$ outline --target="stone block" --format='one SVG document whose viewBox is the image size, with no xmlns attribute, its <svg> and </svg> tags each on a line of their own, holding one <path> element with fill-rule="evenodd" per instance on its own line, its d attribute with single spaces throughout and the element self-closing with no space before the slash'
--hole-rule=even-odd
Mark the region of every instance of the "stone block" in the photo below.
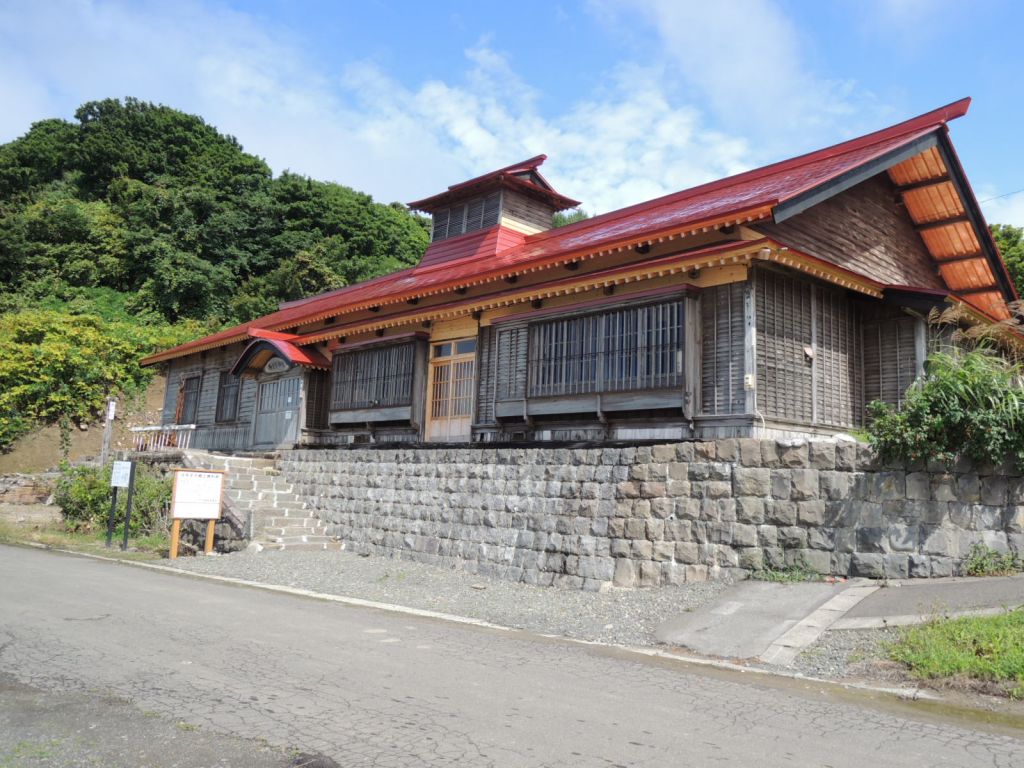
<svg viewBox="0 0 1024 768">
<path fill-rule="evenodd" d="M 896 524 L 890 526 L 888 531 L 889 545 L 891 551 L 896 552 L 911 552 L 917 549 L 919 537 L 919 532 L 917 526 L 909 526 Z"/>
<path fill-rule="evenodd" d="M 865 553 L 885 553 L 889 551 L 888 533 L 887 528 L 871 526 L 861 526 L 856 529 L 856 547 L 858 552 Z"/>
<path fill-rule="evenodd" d="M 667 541 L 691 541 L 693 538 L 692 523 L 688 520 L 666 520 L 664 530 L 664 539 Z"/>
<path fill-rule="evenodd" d="M 633 540 L 631 547 L 631 557 L 635 560 L 651 560 L 653 553 L 653 546 L 652 542 L 645 540 Z"/>
<path fill-rule="evenodd" d="M 884 560 L 882 554 L 866 553 L 857 552 L 852 554 L 850 568 L 850 576 L 875 579 L 884 579 L 886 575 Z"/>
<path fill-rule="evenodd" d="M 986 505 L 1001 506 L 1007 504 L 1008 492 L 1008 481 L 1005 476 L 995 475 L 982 477 L 981 484 L 981 502 Z"/>
<path fill-rule="evenodd" d="M 845 439 L 841 439 L 836 441 L 835 466 L 836 470 L 851 472 L 857 470 L 857 441 Z"/>
<path fill-rule="evenodd" d="M 639 498 L 640 494 L 640 490 L 636 482 L 629 481 L 619 482 L 616 488 L 616 497 L 621 498 L 632 499 Z"/>
<path fill-rule="evenodd" d="M 626 520 L 625 531 L 625 535 L 627 539 L 643 539 L 646 535 L 646 523 L 645 519 L 634 518 Z"/>
<path fill-rule="evenodd" d="M 758 525 L 758 542 L 761 547 L 778 547 L 778 528 L 774 525 Z"/>
<path fill-rule="evenodd" d="M 676 444 L 676 461 L 684 463 L 693 461 L 696 454 L 694 442 L 687 441 Z"/>
<path fill-rule="evenodd" d="M 821 471 L 819 474 L 819 487 L 821 495 L 825 498 L 832 500 L 841 500 L 849 497 L 854 480 L 854 478 L 849 472 L 835 471 Z"/>
<path fill-rule="evenodd" d="M 676 446 L 673 444 L 667 444 L 665 445 L 656 445 L 651 448 L 651 455 L 652 461 L 660 463 L 666 463 L 674 461 L 676 456 Z"/>
<path fill-rule="evenodd" d="M 764 554 L 761 548 L 754 547 L 737 550 L 738 560 L 739 567 L 752 571 L 764 570 Z"/>
<path fill-rule="evenodd" d="M 921 541 L 920 549 L 923 554 L 949 557 L 957 555 L 956 537 L 951 535 L 950 531 L 944 528 L 935 528 L 933 529 L 922 529 L 919 534 Z"/>
<path fill-rule="evenodd" d="M 670 480 L 689 480 L 689 466 L 687 463 L 679 462 L 674 462 L 667 465 L 667 475 Z"/>
<path fill-rule="evenodd" d="M 882 502 L 905 498 L 905 476 L 903 472 L 879 471 L 869 475 L 868 500 L 876 502 Z"/>
<path fill-rule="evenodd" d="M 650 498 L 663 497 L 666 495 L 666 486 L 665 482 L 646 481 L 641 484 L 640 493 L 642 497 L 650 499 Z"/>
<path fill-rule="evenodd" d="M 705 498 L 718 499 L 732 498 L 732 483 L 729 481 L 710 481 L 706 484 L 705 491 Z"/>
<path fill-rule="evenodd" d="M 826 575 L 832 572 L 832 559 L 831 552 L 809 549 L 791 551 L 786 553 L 787 559 L 792 557 L 794 564 L 801 562 L 810 570 L 817 574 Z"/>
<path fill-rule="evenodd" d="M 757 526 L 738 523 L 731 523 L 730 541 L 733 546 L 742 547 L 755 547 L 758 543 Z"/>
<path fill-rule="evenodd" d="M 830 551 L 835 550 L 836 540 L 836 534 L 835 529 L 831 528 L 822 527 L 820 528 L 813 528 L 808 531 L 808 544 L 811 549 Z"/>
<path fill-rule="evenodd" d="M 654 543 L 652 551 L 652 559 L 656 561 L 661 562 L 673 559 L 675 550 L 675 542 L 658 541 Z"/>
<path fill-rule="evenodd" d="M 1007 506 L 1003 512 L 1003 523 L 1002 527 L 1009 533 L 1024 533 L 1024 505 Z"/>
<path fill-rule="evenodd" d="M 911 554 L 909 557 L 909 578 L 928 578 L 931 574 L 931 558 L 925 555 Z"/>
<path fill-rule="evenodd" d="M 631 556 L 631 541 L 627 539 L 612 539 L 610 543 L 610 554 L 616 558 L 626 558 Z"/>
<path fill-rule="evenodd" d="M 736 519 L 740 522 L 758 524 L 764 521 L 765 502 L 761 498 L 747 497 L 736 499 L 735 512 L 736 510 Z"/>
<path fill-rule="evenodd" d="M 687 520 L 696 520 L 700 518 L 701 510 L 701 504 L 700 499 L 692 498 L 686 499 L 676 499 L 674 505 L 674 514 L 676 518 Z"/>
<path fill-rule="evenodd" d="M 717 447 L 715 442 L 711 441 L 694 442 L 694 456 L 695 460 L 708 462 L 717 460 Z"/>
<path fill-rule="evenodd" d="M 662 520 L 671 516 L 674 509 L 674 504 L 672 500 L 667 498 L 657 498 L 650 501 L 650 514 L 657 519 Z"/>
<path fill-rule="evenodd" d="M 738 440 L 739 460 L 740 464 L 744 467 L 760 467 L 763 463 L 761 448 L 761 440 L 753 438 L 741 438 Z"/>
<path fill-rule="evenodd" d="M 694 564 L 699 562 L 700 549 L 698 544 L 694 542 L 684 542 L 680 541 L 675 543 L 675 558 L 678 562 L 688 564 Z"/>
<path fill-rule="evenodd" d="M 795 525 L 797 521 L 797 506 L 795 502 L 789 501 L 776 501 L 765 502 L 765 517 L 767 521 L 776 525 Z"/>
<path fill-rule="evenodd" d="M 760 497 L 767 497 L 771 491 L 771 480 L 770 471 L 765 468 L 748 468 L 738 467 L 733 473 L 733 493 L 739 497 L 747 496 Z"/>
<path fill-rule="evenodd" d="M 786 564 L 784 551 L 780 548 L 776 547 L 765 547 L 762 549 L 764 566 L 765 568 L 778 569 L 784 568 Z"/>
<path fill-rule="evenodd" d="M 808 442 L 808 459 L 810 467 L 820 470 L 834 470 L 836 462 L 836 445 L 835 441 L 829 440 L 812 440 Z"/>
<path fill-rule="evenodd" d="M 659 564 L 652 561 L 644 561 L 639 564 L 639 572 L 638 585 L 642 587 L 655 587 L 660 585 L 661 577 L 661 569 Z"/>
<path fill-rule="evenodd" d="M 826 505 L 824 501 L 818 500 L 802 501 L 797 502 L 798 514 L 798 520 L 802 525 L 809 526 L 820 526 L 824 524 L 826 513 Z"/>
<path fill-rule="evenodd" d="M 660 541 L 664 539 L 664 520 L 650 519 L 646 521 L 645 532 L 646 538 L 651 541 Z"/>
<path fill-rule="evenodd" d="M 798 526 L 782 526 L 778 528 L 778 538 L 780 546 L 785 549 L 803 549 L 807 547 L 807 530 Z"/>
<path fill-rule="evenodd" d="M 759 441 L 761 454 L 761 465 L 768 468 L 777 468 L 781 466 L 777 445 L 775 441 L 767 439 L 763 439 Z"/>
<path fill-rule="evenodd" d="M 945 557 L 930 556 L 930 576 L 933 578 L 941 578 L 954 576 L 955 571 L 955 562 L 953 558 Z"/>
<path fill-rule="evenodd" d="M 716 441 L 716 457 L 719 462 L 735 462 L 738 457 L 738 440 L 733 438 L 724 438 Z"/>
<path fill-rule="evenodd" d="M 981 499 L 981 486 L 980 479 L 977 473 L 973 472 L 969 472 L 958 476 L 956 479 L 956 492 L 957 500 L 963 503 L 978 503 Z"/>
<path fill-rule="evenodd" d="M 790 499 L 792 491 L 792 474 L 790 470 L 773 470 L 771 473 L 771 496 L 776 499 Z"/>
<path fill-rule="evenodd" d="M 794 439 L 792 440 L 780 440 L 776 441 L 776 452 L 778 456 L 779 465 L 788 468 L 803 468 L 808 466 L 809 455 L 809 451 L 807 442 L 801 439 Z"/>
<path fill-rule="evenodd" d="M 635 564 L 630 559 L 617 559 L 615 563 L 613 577 L 613 584 L 618 587 L 622 587 L 631 588 L 635 586 L 637 577 Z"/>
<path fill-rule="evenodd" d="M 920 500 L 925 501 L 929 499 L 931 494 L 931 487 L 930 478 L 928 474 L 924 472 L 914 472 L 906 475 L 905 481 L 906 485 L 906 498 L 913 500 Z"/>
<path fill-rule="evenodd" d="M 905 554 L 892 553 L 883 555 L 885 573 L 887 578 L 904 579 L 909 577 L 909 556 Z"/>
<path fill-rule="evenodd" d="M 612 538 L 622 538 L 625 534 L 626 524 L 626 520 L 620 517 L 607 519 L 607 535 Z"/>
</svg>

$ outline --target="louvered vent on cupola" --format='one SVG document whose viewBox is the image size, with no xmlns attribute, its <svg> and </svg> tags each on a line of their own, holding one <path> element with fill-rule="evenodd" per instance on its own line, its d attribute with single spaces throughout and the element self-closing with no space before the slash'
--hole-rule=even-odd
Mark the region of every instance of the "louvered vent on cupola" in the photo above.
<svg viewBox="0 0 1024 768">
<path fill-rule="evenodd" d="M 495 226 L 500 221 L 501 205 L 501 191 L 484 196 L 473 198 L 461 203 L 434 211 L 432 215 L 433 224 L 431 241 L 436 242 L 470 232 Z"/>
</svg>

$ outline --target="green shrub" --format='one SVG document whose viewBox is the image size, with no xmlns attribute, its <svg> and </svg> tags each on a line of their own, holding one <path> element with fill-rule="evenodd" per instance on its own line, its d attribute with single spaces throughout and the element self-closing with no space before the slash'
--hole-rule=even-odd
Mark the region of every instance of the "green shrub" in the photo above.
<svg viewBox="0 0 1024 768">
<path fill-rule="evenodd" d="M 910 389 L 900 409 L 877 401 L 870 404 L 869 440 L 884 460 L 919 460 L 932 458 L 948 461 L 961 454 L 976 462 L 997 464 L 1011 456 L 1024 464 L 1024 394 L 1019 385 L 1022 372 L 1020 366 L 1005 359 L 986 348 L 981 347 L 968 351 L 942 352 L 930 355 L 925 379 Z"/>
<path fill-rule="evenodd" d="M 1018 556 L 1011 552 L 1001 553 L 980 543 L 972 546 L 964 563 L 964 573 L 970 576 L 995 576 L 1010 575 L 1022 570 L 1022 564 Z"/>
<path fill-rule="evenodd" d="M 69 530 L 85 532 L 98 532 L 106 530 L 111 503 L 112 490 L 110 484 L 111 467 L 83 465 L 63 468 L 55 490 L 55 501 L 62 511 L 66 526 Z M 166 527 L 165 510 L 170 500 L 171 488 L 170 480 L 144 464 L 137 464 L 130 531 L 131 535 L 158 533 Z M 118 496 L 117 529 L 118 535 L 123 535 L 123 524 L 127 498 L 127 489 L 120 489 Z"/>
</svg>

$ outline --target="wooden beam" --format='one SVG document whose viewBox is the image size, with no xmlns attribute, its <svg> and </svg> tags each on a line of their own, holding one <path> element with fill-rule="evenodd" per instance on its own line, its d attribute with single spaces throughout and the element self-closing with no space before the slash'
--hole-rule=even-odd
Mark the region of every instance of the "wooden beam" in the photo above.
<svg viewBox="0 0 1024 768">
<path fill-rule="evenodd" d="M 995 284 L 989 286 L 961 289 L 953 289 L 952 293 L 957 296 L 964 296 L 981 294 L 986 293 L 1000 293 L 1000 288 Z"/>
<path fill-rule="evenodd" d="M 951 179 L 948 173 L 920 181 L 896 186 L 896 191 L 901 194 L 918 189 L 935 186 L 949 182 Z"/>
<path fill-rule="evenodd" d="M 960 262 L 986 258 L 984 253 L 980 251 L 976 251 L 971 253 L 943 258 L 937 258 L 935 259 L 939 266 Z"/>
<path fill-rule="evenodd" d="M 966 215 L 962 215 L 936 221 L 915 225 L 915 229 L 919 232 L 927 231 L 959 223 L 970 223 L 970 218 Z"/>
</svg>

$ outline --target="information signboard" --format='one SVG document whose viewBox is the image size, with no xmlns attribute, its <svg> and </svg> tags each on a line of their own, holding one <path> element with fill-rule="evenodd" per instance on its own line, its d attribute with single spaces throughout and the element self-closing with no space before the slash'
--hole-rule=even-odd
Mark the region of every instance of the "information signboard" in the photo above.
<svg viewBox="0 0 1024 768">
<path fill-rule="evenodd" d="M 171 509 L 171 518 L 178 519 L 214 520 L 220 518 L 224 472 L 209 470 L 175 469 Z"/>
<path fill-rule="evenodd" d="M 110 486 L 116 488 L 129 488 L 132 462 L 116 460 L 112 463 L 112 469 L 110 482 Z"/>
</svg>

